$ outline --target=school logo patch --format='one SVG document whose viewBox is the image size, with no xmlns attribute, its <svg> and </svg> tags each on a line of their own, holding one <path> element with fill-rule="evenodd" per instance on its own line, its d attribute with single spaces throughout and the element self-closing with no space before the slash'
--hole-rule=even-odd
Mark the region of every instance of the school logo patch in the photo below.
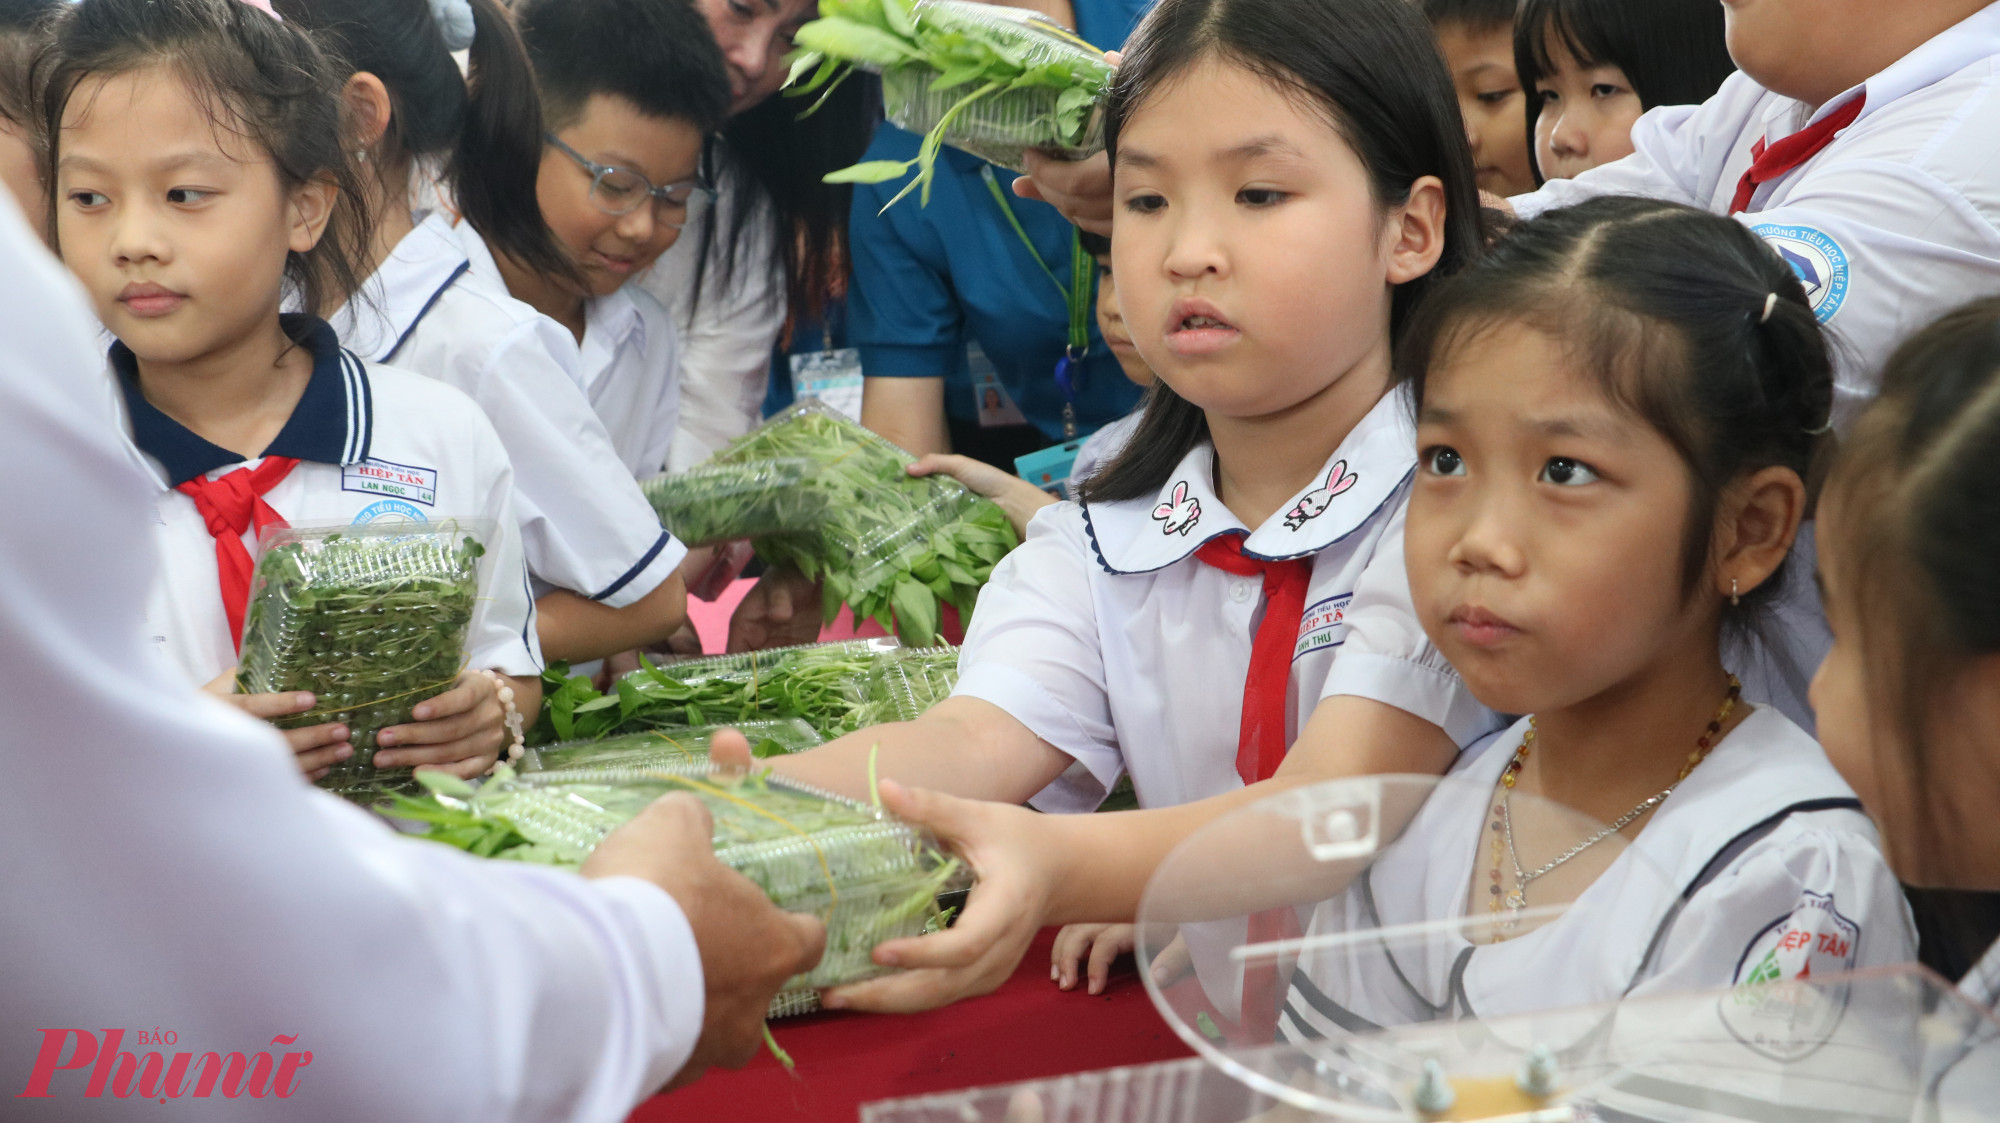
<svg viewBox="0 0 2000 1123">
<path fill-rule="evenodd" d="M 1849 257 L 1841 245 L 1829 235 L 1813 227 L 1766 223 L 1751 227 L 1754 233 L 1766 240 L 1798 277 L 1816 316 L 1821 323 L 1830 322 L 1844 304 L 1849 289 Z"/>
<path fill-rule="evenodd" d="M 411 522 L 423 524 L 428 522 L 428 518 L 420 508 L 401 500 L 384 499 L 369 505 L 357 513 L 352 525 L 362 526 L 382 522 Z"/>
<path fill-rule="evenodd" d="M 342 490 L 379 495 L 429 507 L 434 506 L 438 474 L 435 469 L 398 464 L 371 457 L 363 462 L 342 466 Z"/>
<path fill-rule="evenodd" d="M 1162 523 L 1163 535 L 1171 536 L 1177 533 L 1186 536 L 1198 522 L 1202 513 L 1199 499 L 1188 495 L 1189 485 L 1184 481 L 1176 483 L 1170 496 L 1170 502 L 1159 504 L 1151 515 L 1153 519 Z"/>
<path fill-rule="evenodd" d="M 1345 613 L 1353 597 L 1351 592 L 1318 601 L 1307 608 L 1302 618 L 1294 654 L 1294 660 L 1312 652 L 1340 646 L 1345 640 Z"/>
<path fill-rule="evenodd" d="M 1830 1039 L 1848 1005 L 1849 985 L 1841 977 L 1855 968 L 1862 928 L 1839 912 L 1833 897 L 1807 891 L 1792 913 L 1774 920 L 1748 944 L 1736 968 L 1733 991 L 1719 1000 L 1721 1020 L 1738 1040 L 1758 1053 L 1782 1061 L 1794 1061 L 1810 1054 Z"/>
</svg>

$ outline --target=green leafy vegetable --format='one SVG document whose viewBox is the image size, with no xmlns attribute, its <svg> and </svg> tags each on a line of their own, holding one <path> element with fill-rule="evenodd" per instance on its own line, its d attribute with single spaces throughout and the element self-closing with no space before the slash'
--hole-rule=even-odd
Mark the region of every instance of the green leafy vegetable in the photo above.
<svg viewBox="0 0 2000 1123">
<path fill-rule="evenodd" d="M 783 533 L 811 533 L 825 520 L 829 498 L 827 491 L 804 485 L 814 466 L 811 460 L 795 458 L 712 465 L 681 473 L 659 476 L 641 483 L 642 489 L 667 529 L 690 546 Z"/>
<path fill-rule="evenodd" d="M 545 674 L 544 709 L 528 740 L 537 745 L 592 740 L 624 734 L 669 738 L 706 748 L 709 733 L 724 724 L 741 728 L 752 740 L 754 754 L 765 757 L 808 747 L 782 723 L 795 718 L 820 737 L 832 737 L 885 721 L 910 720 L 948 694 L 955 679 L 957 648 L 901 648 L 888 641 L 851 641 L 656 665 L 643 659 L 641 669 L 619 681 L 612 694 L 600 694 L 584 676 L 568 676 L 566 666 L 554 663 Z"/>
<path fill-rule="evenodd" d="M 945 476 L 912 478 L 903 469 L 916 458 L 817 401 L 807 400 L 778 415 L 713 457 L 711 465 L 750 465 L 774 461 L 809 461 L 814 466 L 800 485 L 824 496 L 825 519 L 815 528 L 761 537 L 755 545 L 767 561 L 787 563 L 823 585 L 825 618 L 830 623 L 843 603 L 852 607 L 856 621 L 873 618 L 913 646 L 928 646 L 936 641 L 940 601 L 954 605 L 967 620 L 992 567 L 1019 542 L 1004 511 Z"/>
<path fill-rule="evenodd" d="M 793 719 L 749 721 L 699 727 L 663 727 L 596 740 L 583 740 L 532 749 L 516 764 L 521 773 L 611 769 L 641 769 L 677 761 L 706 758 L 711 736 L 722 728 L 735 728 L 751 741 L 753 757 L 781 756 L 823 743 L 820 735 L 803 720 Z"/>
<path fill-rule="evenodd" d="M 881 975 L 869 952 L 883 940 L 919 935 L 938 914 L 937 895 L 964 882 L 963 866 L 919 829 L 857 802 L 764 776 L 728 777 L 712 774 L 705 760 L 687 760 L 619 783 L 572 779 L 558 773 L 516 775 L 504 768 L 468 798 L 433 790 L 421 799 L 396 796 L 388 813 L 430 826 L 422 837 L 488 857 L 576 868 L 604 838 L 664 793 L 689 791 L 709 808 L 714 822 L 712 842 L 718 859 L 750 879 L 782 910 L 815 914 L 827 925 L 827 951 L 818 966 L 788 982 L 787 990 L 833 986 Z"/>
<path fill-rule="evenodd" d="M 314 711 L 276 720 L 281 729 L 340 722 L 349 725 L 355 755 L 334 767 L 321 786 L 359 795 L 406 782 L 406 769 L 384 774 L 373 767 L 378 731 L 408 721 L 416 704 L 450 688 L 462 670 L 464 645 L 479 591 L 479 559 L 485 551 L 475 536 L 453 526 L 436 529 L 343 527 L 336 529 L 285 528 L 274 532 L 258 562 L 247 609 L 236 687 L 242 693 L 310 691 L 318 698 Z"/>
<path fill-rule="evenodd" d="M 1024 148 L 1045 148 L 1078 159 L 1102 148 L 1101 120 L 1096 112 L 1113 76 L 1099 49 L 1043 17 L 1027 11 L 958 0 L 821 0 L 820 18 L 799 28 L 788 84 L 790 96 L 826 95 L 857 66 L 882 72 L 886 115 L 897 125 L 925 135 L 918 157 L 909 161 L 872 161 L 827 175 L 827 182 L 883 183 L 917 169 L 917 174 L 890 205 L 916 189 L 927 204 L 937 154 L 947 142 L 1019 171 Z"/>
</svg>

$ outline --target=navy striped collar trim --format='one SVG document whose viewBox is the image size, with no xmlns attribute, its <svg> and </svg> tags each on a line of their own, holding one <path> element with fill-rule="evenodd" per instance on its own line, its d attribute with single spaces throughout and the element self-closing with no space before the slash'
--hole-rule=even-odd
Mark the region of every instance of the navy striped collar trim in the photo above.
<svg viewBox="0 0 2000 1123">
<path fill-rule="evenodd" d="M 368 458 L 372 441 L 372 391 L 365 366 L 356 356 L 340 347 L 332 327 L 316 317 L 288 313 L 281 318 L 285 332 L 313 355 L 313 369 L 305 391 L 284 428 L 259 457 L 280 456 L 335 465 L 357 464 Z M 121 342 L 113 342 L 108 356 L 126 403 L 134 444 L 163 467 L 169 488 L 247 459 L 200 437 L 147 401 L 139 385 L 135 355 Z"/>
</svg>

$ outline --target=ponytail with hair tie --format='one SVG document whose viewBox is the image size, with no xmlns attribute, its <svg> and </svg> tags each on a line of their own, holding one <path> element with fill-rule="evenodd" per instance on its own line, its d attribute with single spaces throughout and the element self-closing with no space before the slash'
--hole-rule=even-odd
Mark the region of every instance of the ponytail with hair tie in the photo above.
<svg viewBox="0 0 2000 1123">
<path fill-rule="evenodd" d="M 476 19 L 469 0 L 430 0 L 431 13 L 440 31 L 447 50 L 454 52 L 470 49 L 476 38 Z"/>
</svg>

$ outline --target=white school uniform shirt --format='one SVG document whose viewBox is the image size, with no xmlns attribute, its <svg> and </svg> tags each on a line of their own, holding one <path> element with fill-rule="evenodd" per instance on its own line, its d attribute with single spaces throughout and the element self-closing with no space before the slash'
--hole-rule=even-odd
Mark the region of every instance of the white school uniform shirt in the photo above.
<svg viewBox="0 0 2000 1123">
<path fill-rule="evenodd" d="M 393 522 L 440 524 L 453 520 L 488 526 L 482 588 L 466 639 L 468 666 L 534 678 L 543 666 L 519 531 L 512 509 L 512 470 L 493 428 L 475 404 L 456 390 L 401 370 L 365 362 L 339 346 L 329 325 L 307 316 L 286 316 L 287 326 L 313 353 L 313 372 L 296 410 L 262 456 L 287 456 L 302 461 L 263 498 L 291 526 Z M 132 353 L 121 344 L 112 345 L 110 362 L 121 389 L 130 451 L 156 485 L 155 539 L 163 565 L 147 608 L 147 626 L 157 649 L 195 685 L 206 684 L 238 662 L 221 597 L 214 540 L 192 498 L 174 489 L 194 477 L 215 478 L 255 464 L 194 434 L 148 402 L 139 388 Z M 254 525 L 242 537 L 253 559 L 259 546 Z"/>
<path fill-rule="evenodd" d="M 679 347 L 674 326 L 665 308 L 647 292 L 630 282 L 614 292 L 586 302 L 586 330 L 580 345 L 579 377 L 594 411 L 604 424 L 622 461 L 635 477 L 645 479 L 666 471 L 680 411 L 681 392 L 678 374 Z"/>
<path fill-rule="evenodd" d="M 1126 449 L 1143 416 L 1143 406 L 1130 413 L 1099 428 L 1084 440 L 1073 463 L 1069 480 L 1072 493 L 1083 482 L 1100 471 Z"/>
<path fill-rule="evenodd" d="M 659 303 L 629 283 L 614 293 L 586 301 L 586 326 L 573 376 L 609 435 L 616 454 L 635 478 L 647 478 L 663 471 L 681 403 L 676 367 L 679 348 L 671 321 Z M 460 223 L 454 230 L 474 274 L 504 287 L 504 281 L 489 247 L 469 223 Z"/>
<path fill-rule="evenodd" d="M 0 974 L 0 1006 L 19 1031 L 0 1034 L 0 1070 L 25 1087 L 46 1036 L 28 1027 L 79 1027 L 103 1047 L 110 1027 L 124 1027 L 120 1053 L 313 1053 L 289 1097 L 248 1111 L 307 1120 L 617 1121 L 686 1062 L 703 1024 L 704 988 L 698 950 L 682 910 L 656 886 L 631 878 L 592 880 L 514 863 L 492 862 L 399 835 L 370 815 L 306 784 L 277 732 L 196 691 L 150 656 L 143 615 L 160 559 L 152 528 L 160 483 L 137 465 L 103 402 L 111 383 L 84 295 L 12 208 L 0 207 L 0 465 L 22 485 L 0 490 L 0 524 L 36 529 L 0 537 L 0 713 L 0 901 L 0 940 L 11 966 Z M 47 1098 L 9 1098 L 6 1118 L 28 1123 L 130 1119 L 132 1100 L 85 1094 L 89 1067 L 53 1074 Z M 431 403 L 464 402 L 443 386 L 387 374 L 369 384 L 413 389 Z M 141 1044 L 140 1023 L 175 1036 L 174 1046 Z M 198 1118 L 218 1113 L 222 1096 L 188 1102 Z"/>
<path fill-rule="evenodd" d="M 702 462 L 760 423 L 774 351 L 788 312 L 784 272 L 777 254 L 778 221 L 768 199 L 754 199 L 755 187 L 744 183 L 726 153 L 726 142 L 717 141 L 717 199 L 635 283 L 666 308 L 678 334 L 679 414 L 669 453 L 669 470 L 681 472 Z M 728 243 L 740 207 L 756 207 L 747 218 L 731 271 Z M 695 283 L 698 271 L 703 279 L 697 302 Z"/>
<path fill-rule="evenodd" d="M 1836 356 L 1835 424 L 1844 425 L 1875 395 L 1880 367 L 1900 340 L 1946 311 L 1978 296 L 2000 291 L 2000 163 L 1991 159 L 1995 136 L 2000 138 L 2000 3 L 1969 17 L 1818 110 L 1764 89 L 1743 73 L 1734 74 L 1701 106 L 1659 107 L 1642 116 L 1632 131 L 1634 154 L 1510 201 L 1523 219 L 1605 193 L 1668 199 L 1726 215 L 1759 139 L 1775 144 L 1866 93 L 1860 116 L 1812 159 L 1783 177 L 1760 185 L 1741 221 L 1763 237 L 1798 273 L 1819 318 L 1845 347 Z"/>
<path fill-rule="evenodd" d="M 1089 811 L 1129 771 L 1142 806 L 1159 807 L 1195 801 L 1242 787 L 1236 767 L 1242 699 L 1256 628 L 1264 610 L 1261 578 L 1231 575 L 1192 556 L 1206 540 L 1246 533 L 1245 554 L 1266 559 L 1312 558 L 1313 568 L 1291 669 L 1287 730 L 1289 744 L 1324 697 L 1355 694 L 1398 707 L 1441 727 L 1462 745 L 1496 725 L 1425 636 L 1411 607 L 1402 551 L 1404 509 L 1416 458 L 1406 399 L 1392 392 L 1358 423 L 1322 469 L 1321 479 L 1251 533 L 1213 493 L 1213 447 L 1204 443 L 1188 453 L 1156 499 L 1087 505 L 1060 503 L 1036 514 L 1024 543 L 1001 562 L 981 593 L 963 648 L 956 694 L 997 705 L 1078 764 L 1033 801 L 1044 811 Z"/>
<path fill-rule="evenodd" d="M 1564 914 L 1534 930 L 1497 944 L 1473 945 L 1456 928 L 1436 933 L 1420 948 L 1372 943 L 1328 953 L 1307 953 L 1289 993 L 1279 1029 L 1291 1040 L 1342 1035 L 1361 1027 L 1461 1016 L 1490 1017 L 1612 1002 L 1627 996 L 1722 989 L 1743 982 L 1828 976 L 1915 959 L 1915 931 L 1900 886 L 1880 852 L 1877 832 L 1818 744 L 1774 708 L 1757 707 L 1654 812 L 1640 833 Z M 1490 808 L 1500 777 L 1529 728 L 1524 720 L 1463 753 L 1459 764 L 1400 835 L 1346 894 L 1318 906 L 1307 929 L 1315 935 L 1465 918 L 1470 885 L 1490 867 Z"/>
<path fill-rule="evenodd" d="M 515 509 L 537 596 L 559 587 L 619 609 L 637 602 L 671 576 L 687 551 L 663 529 L 577 383 L 577 347 L 566 329 L 509 294 L 495 273 L 476 271 L 447 217 L 434 212 L 423 219 L 333 321 L 343 344 L 371 361 L 392 364 L 461 389 L 485 411 L 515 467 Z"/>
</svg>

